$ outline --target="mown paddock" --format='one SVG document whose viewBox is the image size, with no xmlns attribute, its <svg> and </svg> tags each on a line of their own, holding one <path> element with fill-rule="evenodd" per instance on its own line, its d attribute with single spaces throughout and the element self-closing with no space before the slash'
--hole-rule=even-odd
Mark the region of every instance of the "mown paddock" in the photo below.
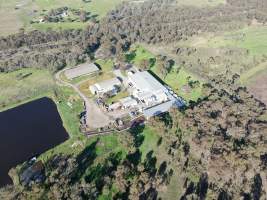
<svg viewBox="0 0 267 200">
<path fill-rule="evenodd" d="M 5 105 L 5 107 L 9 107 L 18 103 L 23 102 L 27 100 L 47 96 L 47 94 L 52 92 L 55 87 L 55 83 L 52 74 L 48 70 L 32 69 L 26 68 L 28 69 L 23 69 L 8 73 L 0 73 L 0 105 Z M 2 106 L 0 109 L 5 109 Z"/>
</svg>

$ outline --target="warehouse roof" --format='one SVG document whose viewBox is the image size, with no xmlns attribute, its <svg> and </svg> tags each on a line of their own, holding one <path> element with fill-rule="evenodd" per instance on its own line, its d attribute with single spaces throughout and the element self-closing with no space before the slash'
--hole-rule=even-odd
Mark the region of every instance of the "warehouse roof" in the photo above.
<svg viewBox="0 0 267 200">
<path fill-rule="evenodd" d="M 79 65 L 74 68 L 69 69 L 65 71 L 65 74 L 68 79 L 72 79 L 77 77 L 89 74 L 92 74 L 99 71 L 99 68 L 93 63 L 86 63 Z"/>
<path fill-rule="evenodd" d="M 94 86 L 99 90 L 108 91 L 113 89 L 115 85 L 116 86 L 120 86 L 121 85 L 121 81 L 117 78 L 113 78 L 113 79 L 106 80 L 95 84 Z"/>
<path fill-rule="evenodd" d="M 133 83 L 136 88 L 144 91 L 157 92 L 155 91 L 161 90 L 166 91 L 166 88 L 154 77 L 148 72 L 146 71 L 142 72 L 138 72 L 134 74 L 130 75 L 131 82 Z"/>
</svg>

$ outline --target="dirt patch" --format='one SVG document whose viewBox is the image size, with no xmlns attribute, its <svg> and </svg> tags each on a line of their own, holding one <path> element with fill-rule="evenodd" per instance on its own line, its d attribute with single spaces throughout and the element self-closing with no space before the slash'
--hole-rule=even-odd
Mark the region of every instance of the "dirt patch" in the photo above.
<svg viewBox="0 0 267 200">
<path fill-rule="evenodd" d="M 259 75 L 255 79 L 248 87 L 249 91 L 258 99 L 260 100 L 267 105 L 267 73 L 263 73 L 265 74 Z"/>
</svg>

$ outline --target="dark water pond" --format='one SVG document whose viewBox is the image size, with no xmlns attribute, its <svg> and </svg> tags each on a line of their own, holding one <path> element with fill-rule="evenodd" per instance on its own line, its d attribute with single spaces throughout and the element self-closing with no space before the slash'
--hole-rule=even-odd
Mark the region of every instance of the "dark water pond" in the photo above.
<svg viewBox="0 0 267 200">
<path fill-rule="evenodd" d="M 27 160 L 52 148 L 68 139 L 68 135 L 63 126 L 62 121 L 56 107 L 55 103 L 50 98 L 44 98 L 37 100 L 0 113 L 0 187 L 1 187 L 7 184 L 13 184 L 8 174 L 9 169 Z"/>
</svg>

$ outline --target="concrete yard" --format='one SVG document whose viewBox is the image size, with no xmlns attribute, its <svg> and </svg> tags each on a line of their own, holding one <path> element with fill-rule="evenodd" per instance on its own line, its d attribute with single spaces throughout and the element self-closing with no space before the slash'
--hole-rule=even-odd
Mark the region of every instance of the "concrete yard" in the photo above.
<svg viewBox="0 0 267 200">
<path fill-rule="evenodd" d="M 89 109 L 85 109 L 87 110 L 86 116 L 87 114 L 87 120 L 86 118 L 87 124 L 87 126 L 91 129 L 95 129 L 107 126 L 112 122 L 111 118 L 104 113 L 93 101 L 94 100 L 88 99 L 86 102 L 87 105 L 85 106 Z"/>
</svg>

